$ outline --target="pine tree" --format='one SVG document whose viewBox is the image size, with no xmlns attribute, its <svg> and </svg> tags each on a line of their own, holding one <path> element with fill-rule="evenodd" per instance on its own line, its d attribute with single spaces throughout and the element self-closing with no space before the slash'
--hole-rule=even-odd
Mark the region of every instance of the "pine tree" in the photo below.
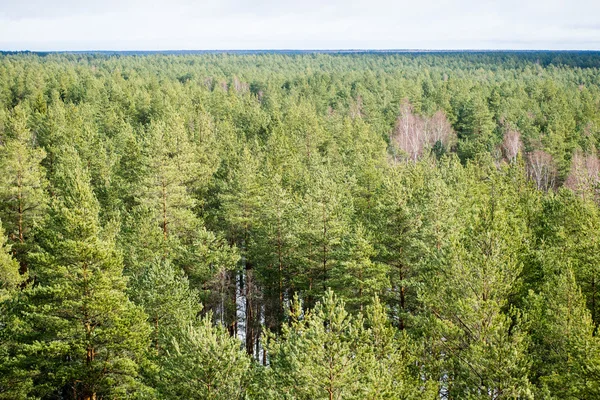
<svg viewBox="0 0 600 400">
<path fill-rule="evenodd" d="M 63 396 L 67 398 L 88 400 L 97 398 L 125 396 L 141 388 L 136 380 L 139 362 L 148 344 L 149 330 L 143 311 L 129 301 L 126 295 L 126 282 L 122 274 L 122 261 L 114 246 L 114 239 L 106 236 L 98 222 L 98 204 L 92 192 L 87 175 L 73 150 L 66 147 L 54 169 L 58 192 L 52 203 L 45 229 L 40 236 L 40 251 L 31 258 L 35 284 L 23 292 L 19 317 L 25 325 L 16 332 L 19 336 L 19 354 L 24 355 L 25 369 L 36 371 L 31 396 Z"/>
<path fill-rule="evenodd" d="M 146 269 L 132 285 L 130 289 L 132 300 L 143 308 L 153 329 L 152 337 L 154 348 L 158 353 L 170 343 L 176 332 L 194 323 L 201 309 L 198 292 L 190 288 L 188 280 L 184 273 L 170 262 L 159 258 L 150 263 Z"/>
<path fill-rule="evenodd" d="M 372 301 L 375 296 L 383 294 L 385 289 L 389 287 L 388 266 L 375 260 L 376 252 L 372 244 L 372 239 L 364 227 L 357 223 L 344 239 L 343 246 L 345 260 L 334 266 L 331 275 L 331 285 L 346 302 L 351 311 L 361 310 Z"/>
<path fill-rule="evenodd" d="M 177 335 L 173 337 L 166 356 L 162 363 L 160 374 L 159 391 L 167 398 L 177 398 L 221 400 L 244 398 L 244 393 L 250 366 L 250 359 L 240 347 L 240 343 L 235 337 L 231 337 L 222 326 L 213 326 L 210 316 L 202 318 L 198 325 L 190 325 L 182 329 Z"/>
<path fill-rule="evenodd" d="M 349 229 L 350 217 L 353 213 L 353 205 L 348 188 L 353 182 L 345 182 L 341 171 L 330 165 L 325 164 L 314 171 L 313 179 L 301 203 L 301 212 L 305 216 L 299 229 L 301 262 L 307 270 L 303 274 L 305 281 L 298 286 L 305 289 L 310 297 L 307 300 L 308 306 L 312 306 L 312 299 L 316 298 L 331 284 L 332 272 L 344 259 L 342 240 L 343 235 Z"/>
<path fill-rule="evenodd" d="M 555 399 L 590 399 L 600 397 L 600 384 L 598 378 L 600 371 L 600 341 L 594 334 L 594 325 L 589 312 L 585 305 L 585 300 L 575 280 L 575 276 L 570 266 L 565 265 L 547 282 L 539 293 L 530 293 L 529 305 L 533 319 L 531 331 L 533 345 L 531 350 L 532 374 L 540 396 Z"/>
<path fill-rule="evenodd" d="M 267 346 L 274 382 L 278 392 L 295 398 L 308 399 L 340 399 L 352 398 L 359 392 L 358 372 L 358 361 L 356 360 L 357 344 L 361 320 L 357 320 L 345 310 L 344 303 L 336 298 L 331 290 L 325 293 L 321 302 L 317 303 L 314 309 L 306 314 L 302 310 L 302 306 L 296 296 L 290 310 L 290 322 L 283 325 L 281 336 L 277 338 L 272 336 Z"/>
<path fill-rule="evenodd" d="M 13 259 L 10 253 L 11 247 L 6 243 L 7 239 L 0 224 L 0 303 L 13 291 L 16 290 L 17 286 L 22 282 L 23 278 L 19 273 L 19 266 L 17 261 Z"/>
<path fill-rule="evenodd" d="M 246 347 L 249 354 L 253 353 L 253 343 L 255 335 L 253 331 L 257 316 L 252 314 L 254 300 L 257 295 L 256 286 L 253 281 L 255 262 L 251 257 L 249 248 L 251 239 L 255 233 L 261 192 L 259 184 L 259 176 L 260 154 L 253 150 L 259 146 L 247 146 L 242 149 L 240 154 L 236 153 L 229 173 L 218 196 L 222 206 L 220 216 L 222 220 L 222 224 L 229 242 L 236 244 L 240 252 L 241 262 L 239 268 L 231 268 L 221 277 L 222 296 L 228 291 L 227 299 L 222 297 L 221 321 L 227 321 L 230 333 L 237 335 L 238 309 L 238 286 L 244 290 L 246 312 L 245 323 L 248 331 L 246 335 Z"/>
<path fill-rule="evenodd" d="M 411 339 L 405 331 L 399 331 L 391 325 L 384 305 L 380 302 L 378 297 L 374 297 L 371 305 L 365 309 L 365 326 L 360 343 L 362 349 L 359 354 L 359 372 L 358 376 L 361 381 L 361 397 L 369 399 L 433 399 L 438 398 L 438 382 L 425 374 L 423 362 L 419 358 L 420 346 Z"/>
<path fill-rule="evenodd" d="M 474 158 L 478 154 L 491 152 L 500 140 L 494 135 L 494 125 L 493 116 L 489 109 L 485 99 L 479 94 L 475 94 L 462 108 L 459 116 L 458 127 L 459 138 L 458 153 L 462 160 Z"/>
<path fill-rule="evenodd" d="M 250 237 L 256 221 L 261 192 L 258 179 L 259 175 L 260 155 L 250 147 L 244 147 L 238 158 L 237 163 L 230 172 L 229 179 L 224 183 L 222 192 L 219 197 L 222 204 L 223 217 L 226 229 L 231 241 L 239 246 L 243 253 L 245 254 Z"/>
<path fill-rule="evenodd" d="M 124 260 L 124 271 L 127 276 L 136 277 L 143 273 L 148 265 L 152 263 L 158 258 L 165 257 L 165 245 L 163 232 L 160 226 L 156 224 L 155 213 L 144 206 L 138 206 L 133 209 L 125 218 L 122 225 L 120 234 L 117 238 L 120 250 L 122 251 Z M 167 245 L 171 244 L 173 242 L 168 242 Z"/>
<path fill-rule="evenodd" d="M 10 246 L 6 244 L 6 238 L 0 225 L 0 399 L 14 400 L 27 398 L 27 394 L 31 389 L 31 373 L 19 367 L 20 358 L 14 351 L 15 347 L 19 345 L 11 328 L 13 324 L 19 324 L 19 320 L 15 319 L 12 310 L 12 305 L 19 294 L 19 286 L 26 277 L 19 273 L 19 263 L 10 256 Z"/>
<path fill-rule="evenodd" d="M 451 397 L 466 398 L 532 398 L 527 374 L 529 367 L 526 353 L 528 342 L 523 314 L 511 307 L 509 301 L 513 291 L 517 290 L 523 263 L 521 246 L 528 241 L 528 230 L 519 216 L 521 211 L 512 181 L 506 179 L 504 170 L 496 171 L 494 166 L 487 162 L 480 163 L 468 166 L 467 173 L 456 189 L 462 192 L 460 205 L 462 224 L 443 244 L 423 286 L 422 299 L 432 318 L 429 335 L 437 338 L 440 354 L 445 364 L 441 379 L 446 380 L 441 391 Z"/>
<path fill-rule="evenodd" d="M 600 270 L 598 266 L 600 261 L 600 243 L 597 238 L 600 227 L 600 213 L 597 205 L 588 199 L 580 198 L 570 191 L 562 188 L 556 194 L 552 193 L 545 197 L 541 203 L 541 208 L 537 214 L 535 222 L 537 245 L 538 250 L 534 254 L 532 273 L 536 273 L 531 279 L 531 288 L 536 291 L 541 289 L 549 277 L 556 273 L 557 266 L 568 264 L 573 269 L 577 282 L 581 289 L 595 325 L 598 326 L 600 319 L 600 307 L 598 283 L 600 279 Z"/>
<path fill-rule="evenodd" d="M 270 364 L 264 371 L 267 384 L 262 394 L 277 398 L 328 399 L 433 399 L 437 395 L 436 384 L 422 374 L 416 362 L 416 348 L 407 335 L 397 335 L 397 330 L 391 326 L 383 306 L 376 297 L 366 309 L 366 319 L 360 314 L 354 316 L 345 311 L 345 303 L 328 290 L 312 310 L 304 312 L 297 296 L 290 307 L 290 321 L 283 325 L 281 336 L 271 335 L 266 348 L 270 358 Z"/>
<path fill-rule="evenodd" d="M 47 198 L 45 192 L 46 181 L 43 168 L 40 163 L 45 156 L 45 151 L 35 146 L 35 137 L 28 128 L 26 110 L 18 106 L 13 112 L 4 144 L 0 146 L 0 168 L 3 172 L 0 176 L 0 215 L 10 239 L 15 246 L 14 250 L 21 263 L 21 273 L 27 272 L 26 255 L 26 242 L 30 242 L 33 229 L 39 224 L 44 214 Z"/>
<path fill-rule="evenodd" d="M 448 222 L 446 187 L 435 168 L 427 159 L 418 163 L 396 164 L 388 170 L 380 192 L 373 200 L 374 205 L 367 220 L 372 233 L 371 240 L 374 252 L 373 261 L 383 265 L 388 274 L 391 289 L 381 296 L 391 308 L 394 324 L 404 330 L 409 324 L 409 318 L 418 307 L 416 288 L 422 279 L 420 270 L 425 254 L 439 245 L 439 237 L 444 237 Z"/>
<path fill-rule="evenodd" d="M 193 212 L 196 202 L 189 187 L 194 181 L 202 166 L 194 160 L 194 149 L 178 120 L 153 122 L 148 130 L 145 145 L 147 149 L 146 162 L 146 175 L 145 188 L 138 201 L 150 210 L 156 222 L 161 228 L 165 244 L 165 252 L 169 252 L 169 241 L 172 237 L 185 244 L 195 237 L 195 233 L 201 225 L 200 221 Z"/>
<path fill-rule="evenodd" d="M 300 217 L 296 197 L 283 187 L 280 175 L 276 174 L 264 184 L 261 205 L 258 211 L 259 216 L 256 223 L 256 232 L 251 243 L 249 258 L 255 262 L 260 281 L 262 286 L 266 304 L 269 310 L 268 325 L 272 328 L 279 325 L 283 318 L 284 302 L 294 290 L 294 276 L 299 273 L 296 249 L 299 243 L 296 226 Z"/>
</svg>

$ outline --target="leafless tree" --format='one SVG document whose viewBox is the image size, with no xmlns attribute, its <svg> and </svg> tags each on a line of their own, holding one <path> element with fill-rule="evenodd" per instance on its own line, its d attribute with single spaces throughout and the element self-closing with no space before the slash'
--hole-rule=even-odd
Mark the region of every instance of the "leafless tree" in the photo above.
<svg viewBox="0 0 600 400">
<path fill-rule="evenodd" d="M 557 171 L 554 161 L 551 155 L 542 150 L 534 150 L 527 155 L 527 172 L 530 179 L 532 179 L 540 190 L 549 190 L 555 186 Z"/>
<path fill-rule="evenodd" d="M 397 120 L 393 137 L 394 143 L 398 149 L 406 153 L 409 159 L 415 161 L 422 155 L 425 142 L 424 124 L 421 118 L 413 113 L 412 105 L 405 99 L 400 106 L 400 114 Z"/>
<path fill-rule="evenodd" d="M 234 90 L 238 93 L 244 93 L 248 91 L 249 89 L 249 84 L 240 80 L 237 76 L 234 76 L 233 79 L 232 85 Z"/>
<path fill-rule="evenodd" d="M 408 159 L 415 162 L 423 154 L 426 149 L 431 149 L 439 142 L 444 148 L 448 148 L 456 142 L 456 135 L 451 126 L 443 111 L 438 111 L 430 118 L 425 118 L 415 114 L 411 105 L 406 99 L 401 103 L 400 112 L 392 137 L 392 142 L 396 148 L 406 154 Z"/>
<path fill-rule="evenodd" d="M 362 113 L 363 105 L 363 101 L 361 96 L 360 95 L 350 104 L 349 111 L 350 116 L 352 119 L 361 118 L 363 117 L 363 111 Z"/>
<path fill-rule="evenodd" d="M 584 155 L 581 151 L 577 151 L 573 154 L 570 172 L 565 182 L 565 186 L 583 195 L 591 190 L 597 188 L 600 183 L 600 161 L 595 154 L 590 154 Z"/>
<path fill-rule="evenodd" d="M 509 162 L 513 162 L 521 151 L 522 147 L 521 136 L 519 132 L 515 130 L 509 130 L 504 136 L 502 147 L 503 152 L 505 157 Z"/>
<path fill-rule="evenodd" d="M 204 80 L 204 86 L 210 90 L 214 90 L 214 79 L 211 77 L 205 77 Z"/>
<path fill-rule="evenodd" d="M 444 112 L 439 109 L 430 119 L 426 121 L 428 141 L 429 145 L 432 147 L 438 142 L 442 144 L 444 148 L 448 148 L 455 144 L 457 139 L 456 134 L 453 129 Z"/>
</svg>

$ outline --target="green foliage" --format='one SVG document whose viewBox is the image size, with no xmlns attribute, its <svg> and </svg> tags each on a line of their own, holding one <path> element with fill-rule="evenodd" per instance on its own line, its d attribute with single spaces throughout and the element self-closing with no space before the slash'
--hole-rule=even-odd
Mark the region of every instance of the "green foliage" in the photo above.
<svg viewBox="0 0 600 400">
<path fill-rule="evenodd" d="M 599 299 L 600 64 L 597 52 L 512 52 L 335 54 L 256 53 L 113 56 L 94 54 L 0 54 L 0 399 L 217 398 L 358 398 L 362 399 L 597 398 Z"/>
<path fill-rule="evenodd" d="M 297 297 L 290 307 L 290 321 L 283 325 L 280 337 L 271 336 L 267 349 L 270 359 L 269 377 L 275 388 L 269 395 L 284 398 L 307 399 L 325 399 L 358 398 L 391 399 L 434 398 L 436 392 L 433 383 L 423 381 L 413 363 L 415 359 L 406 336 L 396 337 L 396 331 L 388 322 L 382 305 L 376 297 L 373 307 L 368 308 L 366 321 L 360 314 L 354 317 L 345 310 L 345 304 L 329 290 L 311 312 L 303 313 L 301 304 Z"/>
<path fill-rule="evenodd" d="M 158 259 L 152 262 L 132 286 L 130 290 L 132 300 L 143 308 L 153 329 L 153 338 L 154 346 L 157 352 L 171 342 L 173 335 L 181 329 L 193 323 L 196 319 L 201 309 L 198 293 L 190 288 L 188 280 L 183 271 L 179 270 L 169 261 Z"/>
<path fill-rule="evenodd" d="M 139 384 L 136 380 L 139 360 L 146 348 L 149 332 L 143 311 L 131 303 L 126 296 L 126 282 L 121 273 L 122 263 L 112 238 L 104 236 L 98 221 L 98 204 L 89 185 L 89 178 L 82 169 L 76 156 L 66 153 L 55 170 L 59 196 L 53 200 L 45 230 L 40 234 L 40 251 L 32 256 L 32 273 L 36 283 L 22 292 L 12 324 L 19 341 L 14 351 L 16 357 L 25 355 L 20 366 L 23 370 L 34 371 L 32 396 L 48 396 L 66 391 L 79 397 L 92 396 L 122 396 L 139 390 Z"/>
<path fill-rule="evenodd" d="M 563 399 L 596 398 L 600 393 L 600 388 L 597 377 L 600 370 L 600 342 L 594 334 L 594 326 L 580 289 L 576 283 L 574 273 L 570 267 L 566 266 L 556 274 L 542 287 L 541 293 L 531 293 L 530 307 L 535 318 L 531 329 L 533 342 L 532 350 L 533 370 L 541 398 Z"/>
<path fill-rule="evenodd" d="M 520 215 L 519 197 L 515 195 L 519 188 L 507 173 L 507 169 L 497 171 L 484 161 L 479 164 L 470 164 L 465 171 L 466 175 L 460 183 L 460 192 L 454 195 L 459 201 L 459 218 L 463 220 L 462 230 L 455 228 L 447 242 L 434 252 L 421 296 L 424 304 L 432 319 L 430 334 L 437 340 L 435 349 L 443 354 L 444 364 L 442 368 L 446 377 L 446 390 L 453 396 L 464 398 L 485 398 L 491 395 L 496 398 L 532 398 L 527 375 L 529 366 L 527 355 L 528 342 L 522 314 L 510 308 L 509 302 L 512 292 L 517 290 L 523 263 L 522 259 L 523 245 L 528 242 L 528 229 Z"/>
<path fill-rule="evenodd" d="M 18 369 L 20 357 L 15 355 L 12 350 L 17 343 L 11 331 L 6 327 L 14 321 L 9 314 L 12 306 L 12 302 L 18 294 L 19 284 L 22 284 L 25 277 L 19 274 L 19 263 L 10 256 L 10 246 L 6 245 L 6 239 L 0 226 L 0 399 L 23 399 L 27 398 L 27 394 L 31 389 L 32 382 L 29 375 L 26 371 Z"/>
<path fill-rule="evenodd" d="M 6 238 L 0 225 L 0 302 L 5 300 L 5 296 L 9 294 L 17 288 L 18 284 L 22 282 L 23 278 L 19 273 L 19 266 L 17 261 L 13 259 L 10 253 L 10 246 L 6 244 Z"/>
<path fill-rule="evenodd" d="M 160 372 L 159 392 L 167 398 L 221 399 L 226 400 L 243 398 L 244 388 L 247 383 L 247 378 L 249 373 L 250 359 L 240 347 L 238 340 L 229 336 L 226 330 L 220 326 L 213 326 L 210 316 L 206 316 L 196 325 L 189 325 L 183 328 L 172 340 Z"/>
<path fill-rule="evenodd" d="M 0 169 L 2 173 L 0 177 L 0 215 L 10 240 L 15 246 L 19 260 L 25 264 L 27 247 L 26 242 L 31 242 L 33 231 L 39 224 L 44 215 L 47 198 L 45 191 L 46 181 L 43 168 L 40 163 L 45 156 L 45 151 L 35 146 L 35 137 L 27 126 L 27 111 L 20 107 L 16 107 L 8 121 L 8 128 L 5 134 L 5 142 L 0 145 Z"/>
</svg>

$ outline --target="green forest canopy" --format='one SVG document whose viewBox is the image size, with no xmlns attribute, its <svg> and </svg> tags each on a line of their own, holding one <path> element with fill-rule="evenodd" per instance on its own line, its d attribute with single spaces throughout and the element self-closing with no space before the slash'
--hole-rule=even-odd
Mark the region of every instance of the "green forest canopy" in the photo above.
<svg viewBox="0 0 600 400">
<path fill-rule="evenodd" d="M 588 52 L 304 53 L 286 52 L 190 54 L 1 54 L 0 68 L 0 399 L 476 399 L 600 399 L 600 301 L 597 297 L 600 272 L 600 53 Z"/>
</svg>

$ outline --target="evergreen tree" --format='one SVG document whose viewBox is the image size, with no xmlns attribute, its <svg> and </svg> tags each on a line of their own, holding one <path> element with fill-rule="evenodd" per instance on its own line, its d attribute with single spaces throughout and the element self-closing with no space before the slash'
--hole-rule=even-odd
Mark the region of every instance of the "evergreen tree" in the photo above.
<svg viewBox="0 0 600 400">
<path fill-rule="evenodd" d="M 354 317 L 346 311 L 344 302 L 328 290 L 312 311 L 303 312 L 297 296 L 290 308 L 290 321 L 284 325 L 280 337 L 272 336 L 266 347 L 271 361 L 265 373 L 272 388 L 264 387 L 262 393 L 277 398 L 320 399 L 410 399 L 435 398 L 437 391 L 434 383 L 422 375 L 415 359 L 416 352 L 407 335 L 397 336 L 396 331 L 389 322 L 382 304 L 375 298 L 372 305 L 366 308 L 367 317 L 363 318 L 361 314 Z"/>
<path fill-rule="evenodd" d="M 512 292 L 518 288 L 518 279 L 522 270 L 521 247 L 528 239 L 528 232 L 523 219 L 518 217 L 521 212 L 513 183 L 506 179 L 505 170 L 495 171 L 493 166 L 485 163 L 472 164 L 467 170 L 468 174 L 459 185 L 463 197 L 461 206 L 464 231 L 456 231 L 440 249 L 440 265 L 431 270 L 423 287 L 427 289 L 421 293 L 424 306 L 432 314 L 429 334 L 437 338 L 440 355 L 444 361 L 442 392 L 453 398 L 531 398 L 532 394 L 527 375 L 529 366 L 526 354 L 528 339 L 526 335 L 523 314 L 511 307 L 509 302 Z"/>
<path fill-rule="evenodd" d="M 176 239 L 186 245 L 202 224 L 193 212 L 196 202 L 189 187 L 196 178 L 202 167 L 194 158 L 194 149 L 178 120 L 174 119 L 166 122 L 161 121 L 152 123 L 149 128 L 147 134 L 146 176 L 145 189 L 139 200 L 141 204 L 151 211 L 156 222 L 161 228 L 165 244 L 165 252 L 169 253 L 170 239 Z"/>
<path fill-rule="evenodd" d="M 392 326 L 388 318 L 385 308 L 378 297 L 374 297 L 373 304 L 366 308 L 365 317 L 365 328 L 361 341 L 362 350 L 359 356 L 360 360 L 359 369 L 360 373 L 362 398 L 375 399 L 433 399 L 438 397 L 438 383 L 424 373 L 424 366 L 419 358 L 420 346 L 411 339 L 405 331 L 400 332 Z"/>
<path fill-rule="evenodd" d="M 65 148 L 54 170 L 58 192 L 52 203 L 48 220 L 40 237 L 40 251 L 31 258 L 35 284 L 24 291 L 19 306 L 20 327 L 15 331 L 19 339 L 18 355 L 23 355 L 22 368 L 35 371 L 31 396 L 60 396 L 77 399 L 89 399 L 125 396 L 142 389 L 137 381 L 138 367 L 148 343 L 149 329 L 143 311 L 129 301 L 126 295 L 126 282 L 122 274 L 122 261 L 114 246 L 114 239 L 106 236 L 98 222 L 98 204 L 90 187 L 89 178 L 72 149 Z"/>
<path fill-rule="evenodd" d="M 256 225 L 256 233 L 251 244 L 249 258 L 255 262 L 264 294 L 266 304 L 270 312 L 268 324 L 272 329 L 283 321 L 284 302 L 295 290 L 294 285 L 296 276 L 302 273 L 298 264 L 296 249 L 299 243 L 297 232 L 297 226 L 300 215 L 296 197 L 282 186 L 281 176 L 276 174 L 265 185 Z"/>
<path fill-rule="evenodd" d="M 0 213 L 10 239 L 15 245 L 14 249 L 21 264 L 21 272 L 26 272 L 26 243 L 31 241 L 32 232 L 42 219 L 47 201 L 45 190 L 46 182 L 43 169 L 39 164 L 46 155 L 43 150 L 35 146 L 35 137 L 28 128 L 26 110 L 18 106 L 13 112 L 4 144 L 0 146 L 0 168 L 3 172 L 0 176 Z"/>
<path fill-rule="evenodd" d="M 338 399 L 355 398 L 360 390 L 360 384 L 357 378 L 359 371 L 356 356 L 361 320 L 357 320 L 345 310 L 343 302 L 336 299 L 332 291 L 327 291 L 321 302 L 317 303 L 314 309 L 305 314 L 297 296 L 290 310 L 290 322 L 283 325 L 281 336 L 277 338 L 272 337 L 267 346 L 274 383 L 283 398 L 290 397 L 300 399 Z"/>
<path fill-rule="evenodd" d="M 169 343 L 175 335 L 180 330 L 195 322 L 198 315 L 201 310 L 198 293 L 190 288 L 188 280 L 183 272 L 167 260 L 157 259 L 149 265 L 139 278 L 132 284 L 131 293 L 132 300 L 143 308 L 153 329 L 152 340 L 157 353 Z"/>
<path fill-rule="evenodd" d="M 0 224 L 0 302 L 2 302 L 10 293 L 16 289 L 18 285 L 22 282 L 23 278 L 19 273 L 19 266 L 16 260 L 13 259 L 10 253 L 11 247 L 6 243 L 7 239 Z"/>
<path fill-rule="evenodd" d="M 11 328 L 11 324 L 20 322 L 12 314 L 12 304 L 18 296 L 19 285 L 26 278 L 19 273 L 19 263 L 10 256 L 10 246 L 6 244 L 6 238 L 0 225 L 0 399 L 14 400 L 27 398 L 27 394 L 31 389 L 31 374 L 19 367 L 20 356 L 15 355 L 14 348 L 19 345 Z"/>
<path fill-rule="evenodd" d="M 499 142 L 498 138 L 494 134 L 494 124 L 493 117 L 484 99 L 479 94 L 475 94 L 460 110 L 458 125 L 459 141 L 459 146 L 458 153 L 462 160 L 473 158 L 478 154 L 491 152 Z"/>
<path fill-rule="evenodd" d="M 570 265 L 584 296 L 593 321 L 598 327 L 600 316 L 600 306 L 598 298 L 598 282 L 600 278 L 599 260 L 600 254 L 600 244 L 596 238 L 600 229 L 600 216 L 598 206 L 588 199 L 582 199 L 566 189 L 561 189 L 557 193 L 546 196 L 541 203 L 541 209 L 537 216 L 535 223 L 538 250 L 535 254 L 534 262 L 536 266 L 537 275 L 531 285 L 533 290 L 539 290 L 547 280 L 547 277 L 552 277 L 556 272 L 556 265 Z"/>
<path fill-rule="evenodd" d="M 576 282 L 572 269 L 567 264 L 549 280 L 538 294 L 531 293 L 530 306 L 533 318 L 532 325 L 532 347 L 531 351 L 532 367 L 532 375 L 537 388 L 539 397 L 555 399 L 588 399 L 597 398 L 600 394 L 600 386 L 598 378 L 600 371 L 600 342 L 594 334 L 594 325 L 589 312 L 585 305 L 585 300 Z"/>
<path fill-rule="evenodd" d="M 373 260 L 376 254 L 372 241 L 364 227 L 358 223 L 348 235 L 343 242 L 345 256 L 345 260 L 333 267 L 331 282 L 336 291 L 346 302 L 350 310 L 362 310 L 377 295 L 382 295 L 389 286 L 388 269 L 386 265 Z"/>
<path fill-rule="evenodd" d="M 160 381 L 158 385 L 159 391 L 167 398 L 184 398 L 226 400 L 244 398 L 245 387 L 250 367 L 250 359 L 240 347 L 239 341 L 235 338 L 230 336 L 222 326 L 213 326 L 210 316 L 206 316 L 196 325 L 190 325 L 182 329 L 172 340 L 162 365 Z"/>
<path fill-rule="evenodd" d="M 342 237 L 349 228 L 353 207 L 348 188 L 353 182 L 344 182 L 340 171 L 328 165 L 324 165 L 314 171 L 314 177 L 302 201 L 302 214 L 305 216 L 299 234 L 301 241 L 301 261 L 307 270 L 303 272 L 304 281 L 298 286 L 304 288 L 310 296 L 307 300 L 310 306 L 313 299 L 331 285 L 332 272 L 345 258 L 343 252 Z"/>
</svg>

